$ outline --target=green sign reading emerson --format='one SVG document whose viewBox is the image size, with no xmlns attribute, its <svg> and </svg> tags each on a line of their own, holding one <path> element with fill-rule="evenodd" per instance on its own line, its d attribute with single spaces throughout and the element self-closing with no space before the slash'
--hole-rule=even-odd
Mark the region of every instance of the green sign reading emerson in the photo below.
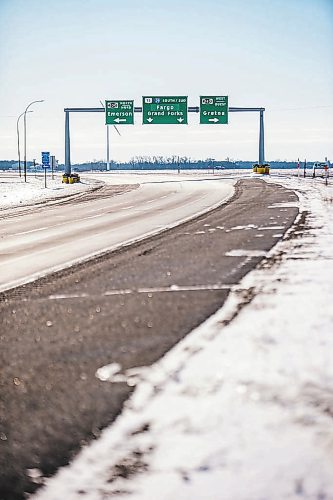
<svg viewBox="0 0 333 500">
<path fill-rule="evenodd" d="M 134 100 L 105 100 L 106 121 L 106 125 L 134 124 Z"/>
<path fill-rule="evenodd" d="M 143 124 L 188 124 L 187 107 L 187 96 L 143 96 Z"/>
<path fill-rule="evenodd" d="M 228 124 L 228 96 L 200 96 L 200 124 Z"/>
</svg>

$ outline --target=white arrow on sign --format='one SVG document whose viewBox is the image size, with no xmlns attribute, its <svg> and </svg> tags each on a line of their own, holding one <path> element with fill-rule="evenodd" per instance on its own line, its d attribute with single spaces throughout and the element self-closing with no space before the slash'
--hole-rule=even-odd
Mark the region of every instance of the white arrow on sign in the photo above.
<svg viewBox="0 0 333 500">
<path fill-rule="evenodd" d="M 118 123 L 122 122 L 126 122 L 126 118 L 122 119 L 117 117 L 114 121 Z"/>
<path fill-rule="evenodd" d="M 147 120 L 150 124 L 153 120 L 153 118 L 147 118 Z"/>
<path fill-rule="evenodd" d="M 215 123 L 219 121 L 219 119 L 217 118 L 213 118 L 208 120 L 210 122 L 214 122 Z"/>
<path fill-rule="evenodd" d="M 180 122 L 178 123 L 180 123 L 185 120 L 183 118 L 179 118 L 176 120 Z"/>
</svg>

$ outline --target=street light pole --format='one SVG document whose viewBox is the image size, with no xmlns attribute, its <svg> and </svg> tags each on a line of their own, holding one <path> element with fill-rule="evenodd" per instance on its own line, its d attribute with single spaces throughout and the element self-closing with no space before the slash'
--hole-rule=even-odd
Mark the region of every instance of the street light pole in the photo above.
<svg viewBox="0 0 333 500">
<path fill-rule="evenodd" d="M 17 120 L 17 136 L 18 154 L 18 161 L 19 175 L 21 178 L 21 162 L 20 149 L 20 145 L 19 128 L 19 122 L 21 118 L 24 114 L 24 112 L 20 114 Z M 32 111 L 27 111 L 30 112 L 34 112 Z"/>
<path fill-rule="evenodd" d="M 44 102 L 44 100 L 37 100 L 32 102 L 26 107 L 26 108 L 23 114 L 24 114 L 24 180 L 26 183 L 27 177 L 27 169 L 26 150 L 26 115 L 28 111 L 29 107 L 35 103 L 40 102 Z"/>
<path fill-rule="evenodd" d="M 24 112 L 20 114 L 17 120 L 17 137 L 18 155 L 18 161 L 19 175 L 21 178 L 21 166 L 20 149 L 19 131 L 19 122 L 20 118 L 24 115 Z"/>
</svg>

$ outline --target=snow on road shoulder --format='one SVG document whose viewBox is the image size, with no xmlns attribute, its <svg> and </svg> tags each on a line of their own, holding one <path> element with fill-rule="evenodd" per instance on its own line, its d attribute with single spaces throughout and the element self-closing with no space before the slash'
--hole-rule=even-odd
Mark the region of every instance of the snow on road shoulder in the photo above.
<svg viewBox="0 0 333 500">
<path fill-rule="evenodd" d="M 278 183 L 298 191 L 300 198 L 300 213 L 297 223 L 253 272 L 249 273 L 231 293 L 224 307 L 189 335 L 151 368 L 136 371 L 136 378 L 129 374 L 129 383 L 139 382 L 132 397 L 115 423 L 103 432 L 101 438 L 83 450 L 70 466 L 62 469 L 34 498 L 40 500 L 77 499 L 130 498 L 136 500 L 179 500 L 198 499 L 227 500 L 333 499 L 333 332 L 333 274 L 332 269 L 333 247 L 333 189 L 314 181 L 298 179 L 279 179 Z"/>
<path fill-rule="evenodd" d="M 36 176 L 31 174 L 27 176 L 27 182 L 24 182 L 24 178 L 17 175 L 5 173 L 0 173 L 0 210 L 29 204 L 33 204 L 66 196 L 71 195 L 92 189 L 95 185 L 100 185 L 102 181 L 97 181 L 93 179 L 83 179 L 80 183 L 70 184 L 62 184 L 62 178 L 58 173 L 54 177 L 54 181 L 48 172 L 47 179 L 46 189 L 45 184 L 44 175 L 40 174 Z"/>
</svg>

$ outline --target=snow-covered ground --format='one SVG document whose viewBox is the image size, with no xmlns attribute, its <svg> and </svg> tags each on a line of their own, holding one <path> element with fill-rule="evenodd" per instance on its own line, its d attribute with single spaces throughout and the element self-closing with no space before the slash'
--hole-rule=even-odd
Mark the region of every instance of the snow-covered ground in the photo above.
<svg viewBox="0 0 333 500">
<path fill-rule="evenodd" d="M 95 374 L 106 383 L 110 380 L 126 381 L 136 386 L 135 392 L 114 424 L 103 432 L 101 438 L 85 448 L 69 467 L 62 468 L 55 477 L 47 481 L 46 487 L 34 496 L 35 500 L 130 498 L 134 500 L 194 500 L 333 499 L 333 187 L 333 183 L 326 187 L 321 179 L 288 178 L 283 174 L 278 178 L 265 179 L 296 190 L 300 198 L 298 224 L 279 242 L 257 269 L 250 273 L 232 291 L 224 307 L 172 349 L 166 356 L 150 368 L 143 367 L 123 373 L 116 362 L 102 368 Z M 29 472 L 38 483 L 43 481 L 35 469 Z"/>
<path fill-rule="evenodd" d="M 31 173 L 27 177 L 27 182 L 24 181 L 24 177 L 17 174 L 6 172 L 0 172 L 0 209 L 12 208 L 13 207 L 45 202 L 46 200 L 50 200 L 66 196 L 74 195 L 83 191 L 88 190 L 101 183 L 94 179 L 84 179 L 82 182 L 74 184 L 63 184 L 61 174 L 55 174 L 53 180 L 50 174 L 47 175 L 46 188 L 45 187 L 45 179 L 43 174 L 39 173 L 36 175 Z"/>
<path fill-rule="evenodd" d="M 46 189 L 44 174 L 39 172 L 36 174 L 30 172 L 27 176 L 27 182 L 15 172 L 5 171 L 0 171 L 0 210 L 10 208 L 45 202 L 46 201 L 77 194 L 81 192 L 94 188 L 105 183 L 114 185 L 153 182 L 165 182 L 175 178 L 175 171 L 125 171 L 93 172 L 87 172 L 80 174 L 81 182 L 73 184 L 66 184 L 62 183 L 62 173 L 54 173 L 54 180 L 48 171 L 47 176 Z M 176 177 L 177 180 L 212 178 L 212 170 L 194 171 L 188 171 L 181 172 Z M 219 172 L 215 170 L 215 175 Z"/>
<path fill-rule="evenodd" d="M 80 174 L 81 182 L 74 184 L 62 184 L 62 173 L 55 173 L 53 180 L 49 171 L 47 174 L 47 181 L 45 189 L 45 181 L 43 173 L 38 172 L 37 174 L 31 173 L 27 174 L 27 182 L 24 181 L 24 177 L 19 177 L 18 173 L 9 171 L 0 171 L 0 210 L 14 207 L 46 202 L 45 201 L 73 195 L 96 187 L 105 183 L 114 185 L 125 184 L 141 184 L 155 182 L 181 181 L 183 180 L 225 178 L 247 177 L 253 175 L 251 170 L 214 170 L 210 169 L 208 170 L 184 170 L 177 174 L 175 170 L 151 171 L 131 171 L 85 172 Z M 287 171 L 276 171 L 274 175 L 286 175 Z"/>
</svg>

